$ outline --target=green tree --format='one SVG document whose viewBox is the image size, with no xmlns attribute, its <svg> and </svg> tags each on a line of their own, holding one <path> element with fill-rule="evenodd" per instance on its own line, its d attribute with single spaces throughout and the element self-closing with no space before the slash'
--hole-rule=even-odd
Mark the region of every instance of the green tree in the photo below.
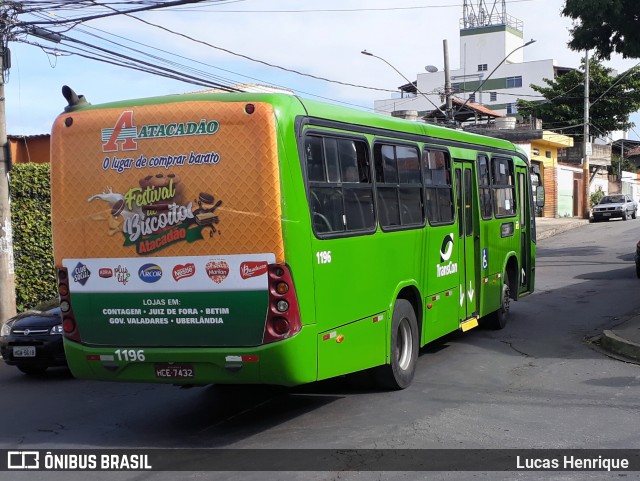
<svg viewBox="0 0 640 481">
<path fill-rule="evenodd" d="M 614 175 L 620 177 L 620 172 L 623 171 L 634 173 L 637 171 L 636 166 L 628 158 L 624 158 L 617 154 L 612 154 L 611 165 L 607 167 L 609 174 Z"/>
<path fill-rule="evenodd" d="M 640 109 L 640 67 L 636 67 L 615 76 L 613 69 L 603 66 L 597 59 L 590 59 L 590 118 L 593 132 L 600 135 L 619 130 L 627 130 L 635 126 L 629 119 L 629 115 Z M 541 94 L 547 100 L 543 101 L 517 100 L 519 114 L 525 117 L 532 116 L 541 119 L 545 127 L 551 129 L 562 129 L 562 134 L 571 135 L 578 141 L 582 141 L 584 118 L 584 84 L 585 74 L 583 61 L 580 68 L 551 79 L 544 79 L 546 86 L 531 85 L 532 89 Z"/>
<path fill-rule="evenodd" d="M 570 48 L 577 51 L 594 50 L 596 55 L 601 58 L 609 59 L 613 52 L 621 54 L 626 58 L 640 58 L 640 29 L 638 23 L 640 16 L 640 2 L 636 0 L 567 0 L 561 14 L 574 20 L 574 26 L 570 31 L 573 39 L 568 43 Z"/>
<path fill-rule="evenodd" d="M 601 186 L 598 186 L 596 191 L 591 193 L 590 196 L 590 206 L 592 207 L 598 204 L 603 197 L 605 196 L 604 191 L 603 191 Z"/>
</svg>

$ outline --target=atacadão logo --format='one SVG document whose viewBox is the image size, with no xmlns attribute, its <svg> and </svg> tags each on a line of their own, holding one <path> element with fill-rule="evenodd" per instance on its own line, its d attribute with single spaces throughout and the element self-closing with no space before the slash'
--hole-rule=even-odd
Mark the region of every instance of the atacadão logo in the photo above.
<svg viewBox="0 0 640 481">
<path fill-rule="evenodd" d="M 215 120 L 201 119 L 198 121 L 192 121 L 158 124 L 149 124 L 143 125 L 138 129 L 134 121 L 134 111 L 124 111 L 117 120 L 113 128 L 105 128 L 101 129 L 101 136 L 103 147 L 103 152 L 134 151 L 138 149 L 137 141 L 141 139 L 154 138 L 161 138 L 202 135 L 211 135 L 216 133 L 219 129 L 219 122 Z"/>
</svg>

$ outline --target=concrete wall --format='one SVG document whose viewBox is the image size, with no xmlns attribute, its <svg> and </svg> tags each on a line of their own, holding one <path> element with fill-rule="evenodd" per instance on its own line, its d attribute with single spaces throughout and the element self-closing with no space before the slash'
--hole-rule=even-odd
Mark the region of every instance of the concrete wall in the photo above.
<svg viewBox="0 0 640 481">
<path fill-rule="evenodd" d="M 26 163 L 30 162 L 39 163 L 50 163 L 50 135 L 35 135 L 33 136 L 9 136 L 10 154 L 12 163 Z"/>
</svg>

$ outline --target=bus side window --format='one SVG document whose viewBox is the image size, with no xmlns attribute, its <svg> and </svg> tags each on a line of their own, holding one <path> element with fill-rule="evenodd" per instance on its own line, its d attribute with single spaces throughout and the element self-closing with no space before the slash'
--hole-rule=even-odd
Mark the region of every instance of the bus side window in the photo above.
<svg viewBox="0 0 640 481">
<path fill-rule="evenodd" d="M 493 157 L 491 160 L 492 170 L 492 184 L 494 207 L 495 217 L 505 217 L 514 216 L 516 213 L 515 183 L 512 158 Z"/>
<path fill-rule="evenodd" d="M 400 211 L 402 225 L 413 225 L 422 224 L 424 220 L 423 209 L 422 191 L 419 152 L 415 147 L 398 146 L 396 149 L 398 164 Z"/>
<path fill-rule="evenodd" d="M 431 224 L 441 224 L 452 223 L 454 219 L 454 213 L 453 192 L 451 176 L 451 162 L 448 152 L 439 150 L 424 150 L 422 155 L 425 184 L 425 195 L 427 207 L 428 218 Z"/>
<path fill-rule="evenodd" d="M 492 204 L 491 187 L 489 164 L 489 159 L 484 155 L 480 155 L 478 158 L 478 180 L 480 199 L 480 209 L 482 218 L 486 220 L 491 219 L 493 214 Z"/>
<path fill-rule="evenodd" d="M 375 176 L 377 184 L 377 204 L 380 226 L 385 227 L 418 226 L 424 223 L 424 215 L 419 156 L 417 147 L 410 145 L 395 145 L 376 143 L 374 149 Z"/>
<path fill-rule="evenodd" d="M 307 136 L 305 143 L 305 150 L 307 165 L 307 173 L 309 181 L 317 181 L 321 182 L 326 180 L 326 175 L 324 167 L 323 154 L 323 143 L 322 138 L 313 136 Z"/>
<path fill-rule="evenodd" d="M 370 179 L 370 165 L 367 144 L 362 141 L 319 135 L 307 135 L 304 140 L 308 177 L 309 204 L 313 229 L 316 234 L 336 234 L 348 231 L 372 231 L 375 226 L 373 203 L 373 189 Z"/>
</svg>

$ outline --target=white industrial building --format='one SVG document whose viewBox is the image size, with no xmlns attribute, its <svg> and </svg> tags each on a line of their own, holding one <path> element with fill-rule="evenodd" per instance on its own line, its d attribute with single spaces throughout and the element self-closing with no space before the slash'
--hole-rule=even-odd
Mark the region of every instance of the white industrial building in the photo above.
<svg viewBox="0 0 640 481">
<path fill-rule="evenodd" d="M 463 17 L 460 22 L 460 68 L 450 71 L 453 95 L 458 98 L 482 105 L 504 115 L 512 115 L 517 112 L 516 103 L 517 98 L 530 99 L 540 98 L 539 94 L 530 88 L 530 84 L 545 85 L 544 78 L 552 79 L 571 69 L 557 66 L 553 59 L 524 62 L 526 48 L 522 22 L 506 13 L 506 2 L 495 0 L 489 9 L 485 0 L 468 1 L 464 0 Z M 441 106 L 445 100 L 445 71 L 436 71 L 417 74 L 417 89 L 415 84 L 403 85 L 395 98 L 374 101 L 375 112 L 391 114 L 395 111 L 415 110 L 420 117 L 427 111 L 434 110 L 434 105 Z"/>
</svg>

